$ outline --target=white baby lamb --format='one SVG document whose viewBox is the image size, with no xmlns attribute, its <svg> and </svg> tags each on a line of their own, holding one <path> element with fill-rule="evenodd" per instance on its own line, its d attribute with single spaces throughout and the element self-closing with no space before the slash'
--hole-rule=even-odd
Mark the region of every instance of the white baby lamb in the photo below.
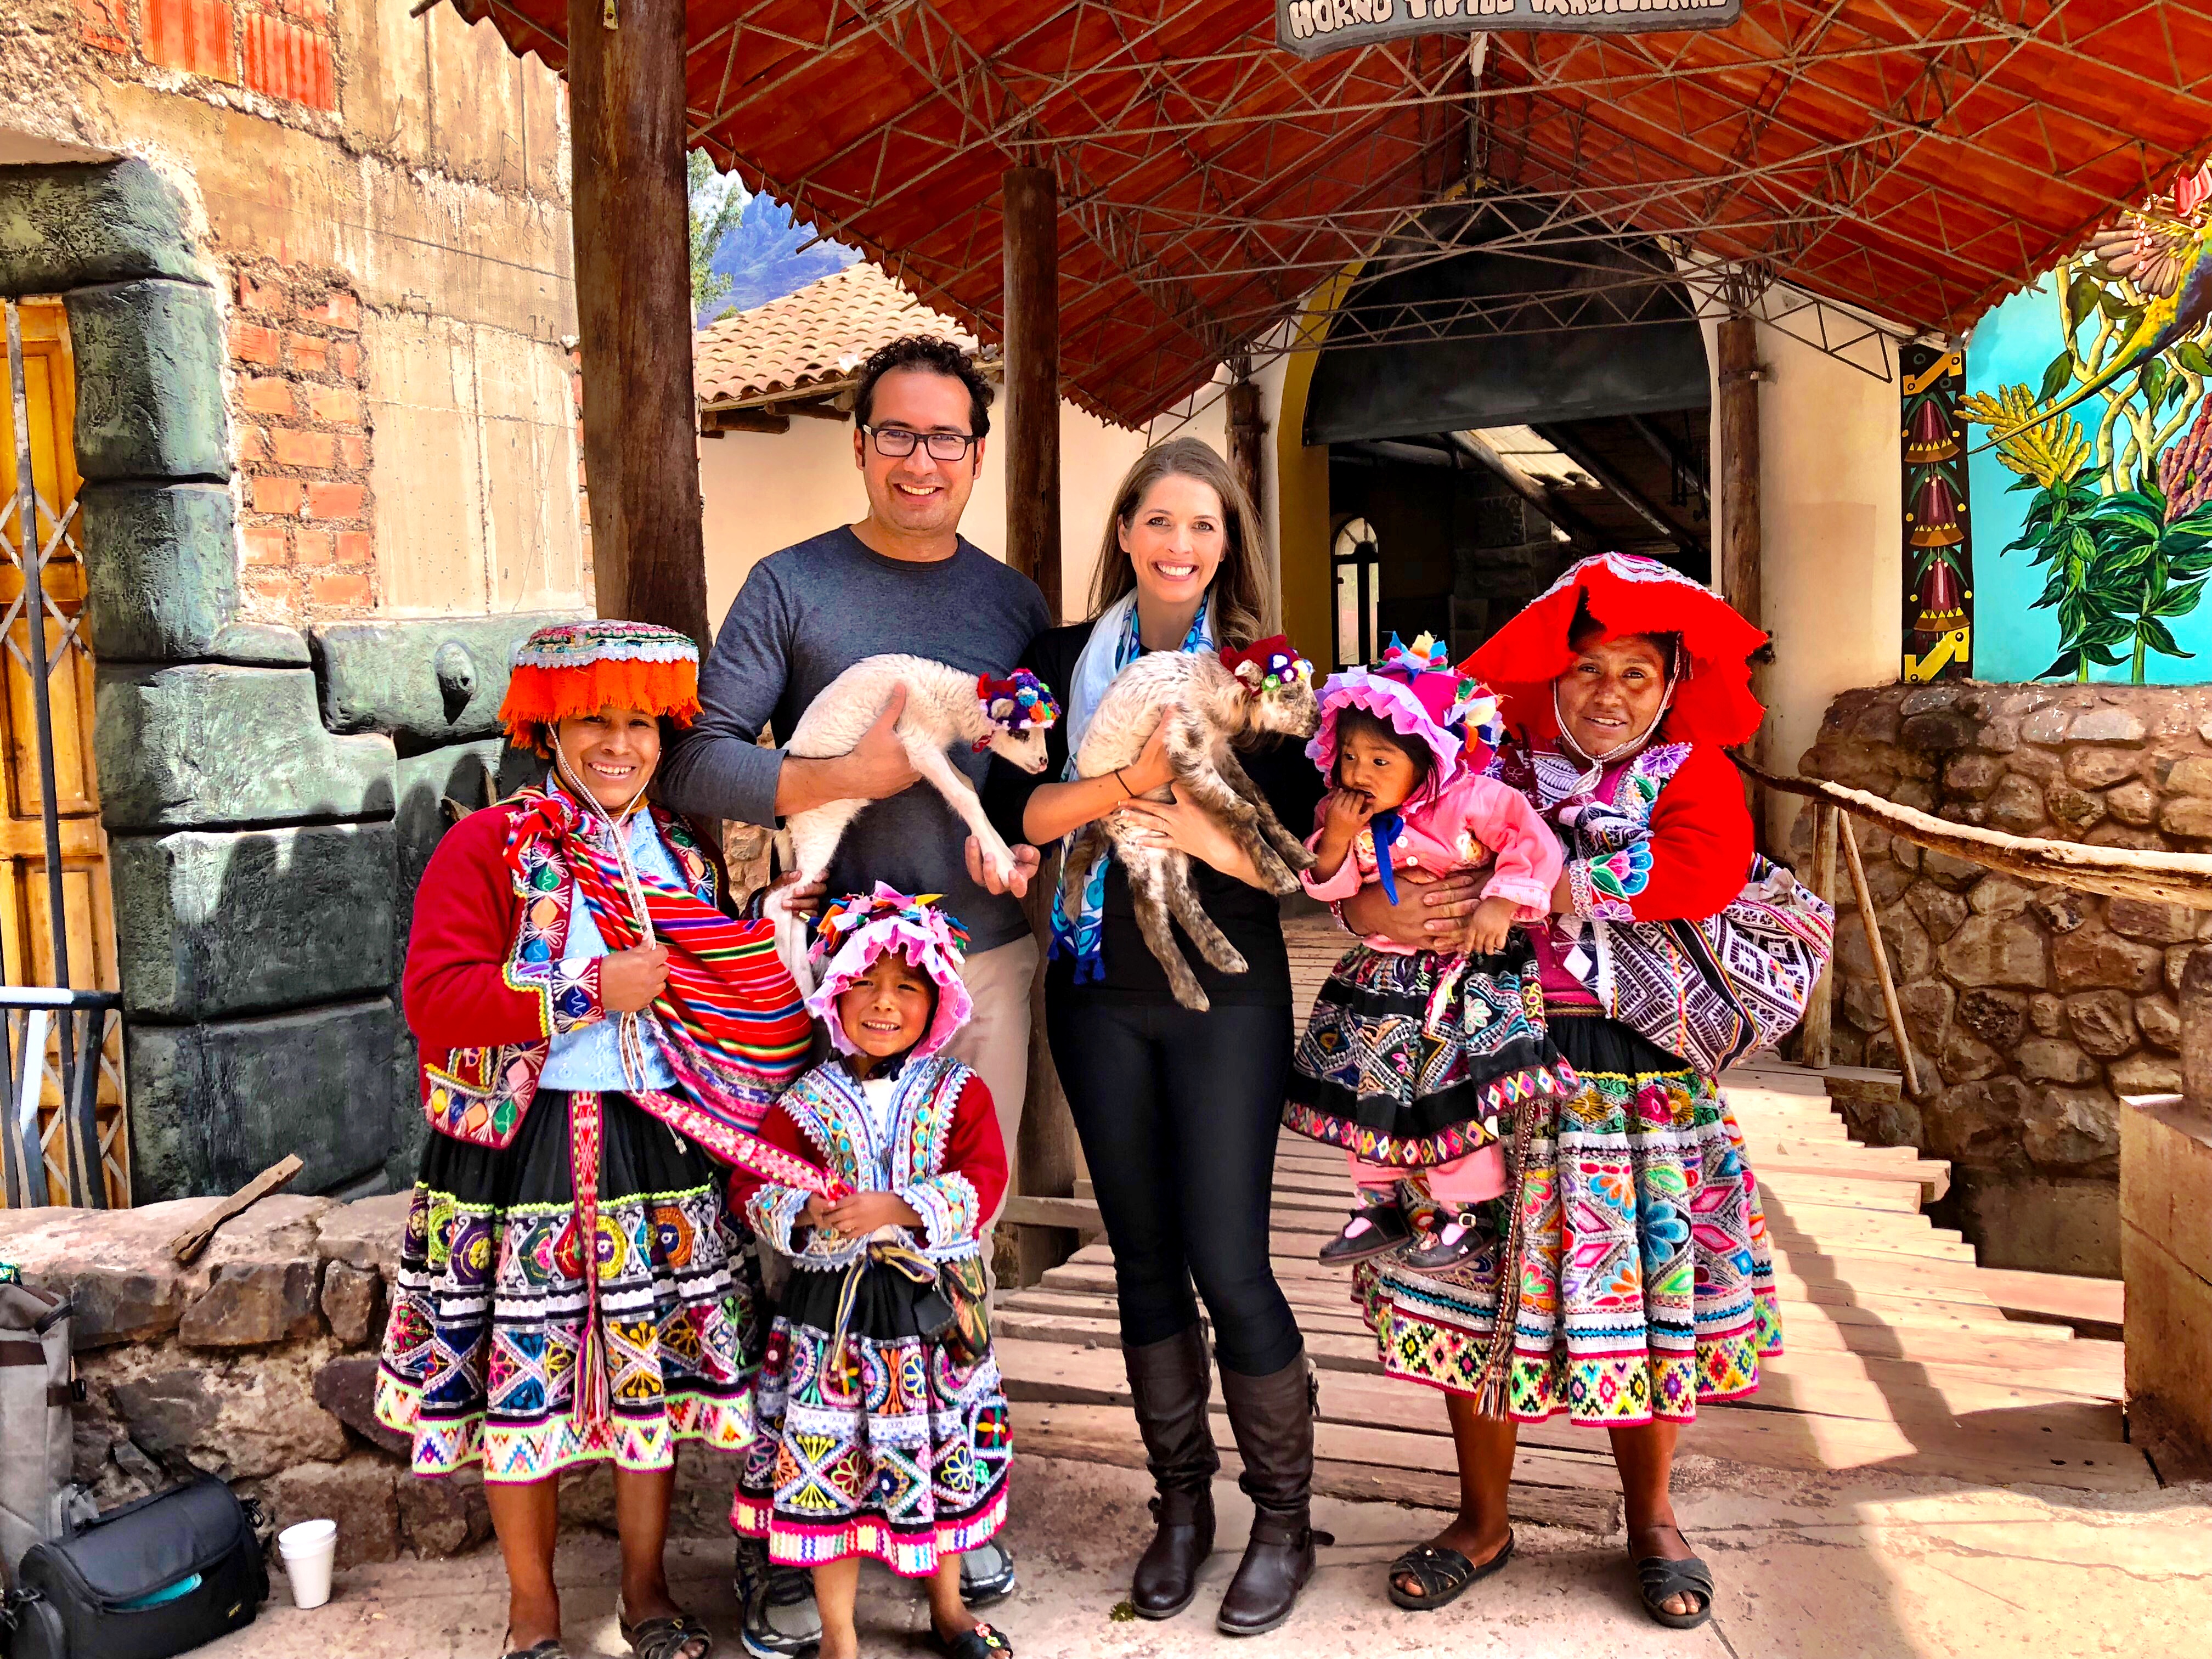
<svg viewBox="0 0 2212 1659">
<path fill-rule="evenodd" d="M 894 728 L 915 771 L 939 792 L 975 836 L 986 866 L 1002 882 L 1015 872 L 1012 854 L 986 817 L 975 788 L 947 757 L 951 746 L 987 747 L 1029 773 L 1041 770 L 1047 760 L 1046 730 L 1058 712 L 1032 676 L 1016 676 L 1033 695 L 1031 702 L 1020 702 L 1021 684 L 980 678 L 942 663 L 910 655 L 884 654 L 862 659 L 840 674 L 809 705 L 784 744 L 787 754 L 813 759 L 848 754 L 883 713 L 896 687 L 905 686 L 907 700 Z M 823 878 L 847 826 L 870 801 L 853 798 L 823 803 L 787 817 L 791 867 L 803 886 Z M 791 914 L 779 889 L 763 907 L 777 922 L 778 952 L 805 993 L 812 989 L 804 919 Z"/>
<path fill-rule="evenodd" d="M 1316 858 L 1283 823 L 1234 755 L 1233 740 L 1267 732 L 1310 738 L 1320 718 L 1310 668 L 1279 635 L 1242 653 L 1150 652 L 1121 672 L 1103 696 L 1076 754 L 1076 771 L 1084 777 L 1099 776 L 1134 762 L 1161 721 L 1167 721 L 1166 755 L 1175 770 L 1176 793 L 1220 819 L 1247 852 L 1258 872 L 1279 896 L 1297 890 L 1297 872 L 1312 868 Z M 1249 965 L 1200 905 L 1190 884 L 1188 856 L 1176 849 L 1148 847 L 1131 838 L 1131 828 L 1109 815 L 1075 832 L 1061 876 L 1062 908 L 1071 917 L 1078 913 L 1090 871 L 1110 844 L 1127 875 L 1139 926 L 1181 1006 L 1203 1012 L 1211 1005 L 1172 937 L 1170 918 L 1179 924 L 1210 965 L 1224 974 L 1244 973 Z M 1150 798 L 1170 799 L 1165 788 Z"/>
</svg>

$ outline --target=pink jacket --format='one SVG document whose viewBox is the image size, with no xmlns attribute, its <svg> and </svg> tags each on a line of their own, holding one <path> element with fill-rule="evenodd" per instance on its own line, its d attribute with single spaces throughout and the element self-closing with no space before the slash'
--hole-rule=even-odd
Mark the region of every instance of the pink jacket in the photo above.
<svg viewBox="0 0 2212 1659">
<path fill-rule="evenodd" d="M 1564 866 L 1564 854 L 1554 834 L 1521 793 L 1496 780 L 1479 774 L 1463 775 L 1425 804 L 1408 805 L 1402 831 L 1392 848 L 1393 870 L 1420 869 L 1440 875 L 1492 866 L 1495 872 L 1484 889 L 1484 897 L 1506 897 L 1519 905 L 1518 921 L 1535 923 L 1549 917 L 1553 891 Z M 1306 872 L 1300 879 L 1309 895 L 1334 904 L 1379 878 L 1372 831 L 1363 828 L 1335 875 L 1324 882 Z M 1370 948 L 1395 954 L 1411 954 L 1407 948 L 1379 934 L 1364 940 Z M 1305 845 L 1317 847 L 1327 802 L 1317 811 L 1316 831 Z"/>
</svg>

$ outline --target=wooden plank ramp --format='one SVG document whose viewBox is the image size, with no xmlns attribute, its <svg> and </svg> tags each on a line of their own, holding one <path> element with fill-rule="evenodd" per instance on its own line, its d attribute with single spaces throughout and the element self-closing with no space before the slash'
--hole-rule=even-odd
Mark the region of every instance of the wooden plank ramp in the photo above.
<svg viewBox="0 0 2212 1659">
<path fill-rule="evenodd" d="M 1747 1401 L 1705 1406 L 1680 1440 L 1686 1453 L 1805 1473 L 1877 1470 L 1992 1486 L 2040 1485 L 2111 1493 L 2154 1489 L 2156 1477 L 2122 1431 L 2122 1345 L 2075 1334 L 2117 1319 L 2117 1285 L 1981 1269 L 1960 1234 L 1932 1225 L 1920 1207 L 1948 1188 L 1948 1166 L 1906 1147 L 1871 1147 L 1853 1141 L 1821 1076 L 1766 1060 L 1724 1080 L 1759 1182 L 1773 1245 L 1786 1352 L 1764 1363 L 1760 1389 Z M 1351 1195 L 1342 1154 L 1287 1134 L 1278 1147 L 1271 1255 L 1322 1377 L 1316 1483 L 1326 1495 L 1455 1506 L 1455 1468 L 1442 1402 L 1431 1390 L 1382 1377 L 1373 1340 L 1352 1299 L 1350 1271 L 1322 1267 L 1315 1255 L 1346 1214 Z M 1079 1229 L 1084 1247 L 1035 1286 L 1000 1297 L 994 1332 L 1020 1442 L 1039 1454 L 1141 1467 L 1118 1340 L 1112 1260 L 1085 1182 L 1072 1199 L 1013 1200 L 1010 1218 Z M 1530 1521 L 1609 1530 L 1617 1521 L 1618 1488 L 1605 1436 L 1559 1419 L 1522 1426 L 1515 1473 L 1516 1510 Z M 1285 923 L 1300 1018 L 1346 942 L 1333 919 L 1320 915 Z M 2085 1309 L 2073 1324 L 2008 1316 L 2008 1308 Z M 1882 1086 L 1879 1073 L 1852 1073 L 1850 1091 Z M 1231 1474 L 1236 1463 L 1224 1423 L 1217 1433 Z"/>
</svg>

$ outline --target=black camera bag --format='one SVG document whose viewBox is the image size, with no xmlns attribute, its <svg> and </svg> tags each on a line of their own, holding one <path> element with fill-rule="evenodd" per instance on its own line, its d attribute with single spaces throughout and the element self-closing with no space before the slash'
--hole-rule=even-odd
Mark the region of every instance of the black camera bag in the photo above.
<svg viewBox="0 0 2212 1659">
<path fill-rule="evenodd" d="M 24 1556 L 7 1604 L 14 1659 L 171 1659 L 252 1622 L 269 1587 L 259 1540 L 246 1509 L 223 1482 L 209 1476 L 102 1515 L 67 1539 L 35 1544 Z"/>
</svg>

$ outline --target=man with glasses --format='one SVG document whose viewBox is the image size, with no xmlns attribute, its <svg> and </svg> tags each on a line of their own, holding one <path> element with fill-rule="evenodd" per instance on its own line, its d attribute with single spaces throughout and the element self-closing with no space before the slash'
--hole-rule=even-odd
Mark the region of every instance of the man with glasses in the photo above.
<svg viewBox="0 0 2212 1659">
<path fill-rule="evenodd" d="M 661 793 L 677 809 L 764 826 L 832 799 L 872 800 L 845 831 L 825 885 L 831 893 L 866 889 L 878 879 L 905 893 L 939 893 L 973 939 L 963 975 L 975 1009 L 951 1048 L 990 1088 L 1011 1156 L 1025 1092 L 1036 946 L 1018 901 L 1038 861 L 1035 849 L 1018 846 L 1012 890 L 991 879 L 966 829 L 934 789 L 922 788 L 892 730 L 903 700 L 898 697 L 847 756 L 805 759 L 757 744 L 763 728 L 785 735 L 815 696 L 854 661 L 887 653 L 913 653 L 978 674 L 1006 675 L 1052 619 L 1036 585 L 959 537 L 957 526 L 981 469 L 992 392 L 971 361 L 950 341 L 917 335 L 884 345 L 864 363 L 855 388 L 854 452 L 868 499 L 867 516 L 767 556 L 748 575 L 700 672 L 702 714 L 663 761 Z M 811 1659 L 820 1639 L 807 1574 L 781 1571 L 747 1586 L 744 1646 L 758 1659 Z M 1012 1559 L 994 1542 L 963 1559 L 963 1592 L 973 1603 L 999 1599 L 1013 1587 Z M 981 788 L 989 757 L 962 750 L 950 757 Z"/>
</svg>

